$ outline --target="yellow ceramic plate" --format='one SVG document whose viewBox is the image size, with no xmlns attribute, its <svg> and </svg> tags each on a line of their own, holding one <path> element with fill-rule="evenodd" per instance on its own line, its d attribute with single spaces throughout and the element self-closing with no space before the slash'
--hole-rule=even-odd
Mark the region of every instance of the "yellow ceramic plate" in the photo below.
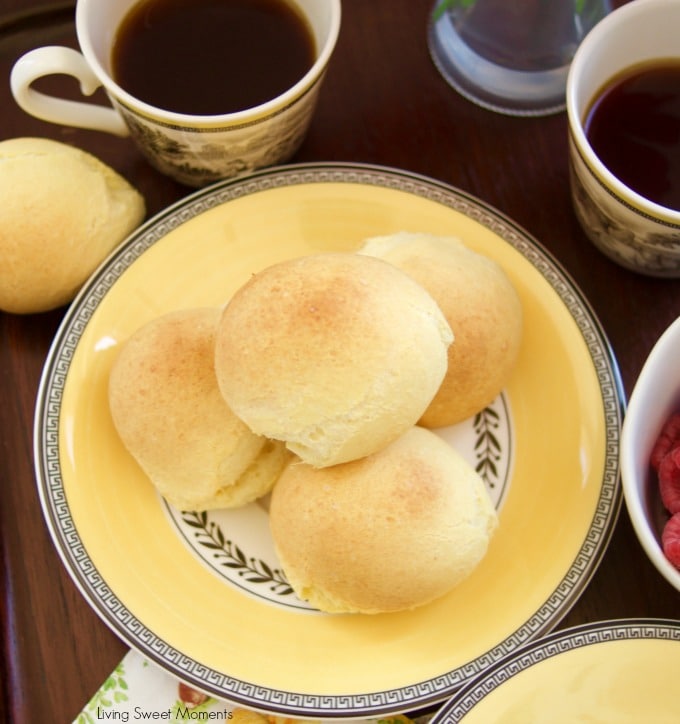
<svg viewBox="0 0 680 724">
<path fill-rule="evenodd" d="M 117 250 L 93 276 L 67 313 L 45 366 L 36 415 L 36 469 L 45 516 L 61 558 L 90 604 L 121 638 L 193 686 L 247 706 L 299 716 L 375 716 L 438 703 L 502 656 L 551 629 L 575 602 L 599 563 L 619 511 L 618 444 L 623 403 L 615 362 L 600 327 L 579 291 L 548 253 L 516 225 L 476 199 L 437 182 L 404 172 L 369 166 L 323 164 L 274 169 L 199 191 L 152 219 Z M 520 293 L 525 317 L 523 344 L 514 376 L 496 402 L 476 417 L 439 433 L 464 452 L 481 472 L 499 509 L 500 527 L 481 566 L 460 587 L 434 603 L 411 612 L 377 616 L 323 615 L 294 598 L 272 552 L 265 510 L 257 504 L 227 514 L 195 515 L 170 510 L 160 499 L 120 443 L 109 417 L 106 391 L 109 368 L 120 344 L 143 323 L 175 308 L 223 304 L 252 273 L 278 260 L 319 251 L 356 249 L 366 237 L 402 230 L 454 235 L 502 265 Z"/>
<path fill-rule="evenodd" d="M 508 724 L 572 724 L 576 722 L 614 722 L 618 724 L 639 724 L 644 721 L 659 724 L 675 724 L 678 720 L 677 672 L 680 668 L 680 622 L 658 619 L 621 619 L 576 627 L 552 634 L 528 645 L 494 666 L 452 698 L 434 717 L 431 724 L 488 724 L 493 721 Z"/>
</svg>

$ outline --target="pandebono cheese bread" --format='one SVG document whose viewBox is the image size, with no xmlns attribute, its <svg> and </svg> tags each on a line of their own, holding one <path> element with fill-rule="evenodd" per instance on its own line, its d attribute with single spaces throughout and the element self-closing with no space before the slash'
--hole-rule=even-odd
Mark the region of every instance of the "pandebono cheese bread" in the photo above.
<svg viewBox="0 0 680 724">
<path fill-rule="evenodd" d="M 520 299 L 511 281 L 497 262 L 468 248 L 457 238 L 420 233 L 402 232 L 386 236 L 368 239 L 360 249 L 360 253 L 384 259 L 407 273 L 426 289 L 437 302 L 455 335 L 455 343 L 449 347 L 447 372 L 439 390 L 419 421 L 422 426 L 434 428 L 455 424 L 475 414 L 491 403 L 507 383 L 516 364 L 522 338 L 523 314 Z"/>
<path fill-rule="evenodd" d="M 318 470 L 301 462 L 289 465 L 273 489 L 270 506 L 270 526 L 277 554 L 287 578 L 298 596 L 324 612 L 335 613 L 380 613 L 416 608 L 444 595 L 468 577 L 484 557 L 498 520 L 482 479 L 465 460 L 434 432 L 414 426 L 384 449 L 359 460 Z"/>
<path fill-rule="evenodd" d="M 19 315 L 51 310 L 71 301 L 81 286 L 104 259 L 145 217 L 144 198 L 121 176 L 94 156 L 69 145 L 47 139 L 25 137 L 0 141 L 0 258 L 0 309 Z"/>
<path fill-rule="evenodd" d="M 310 465 L 322 467 L 360 458 L 382 448 L 416 423 L 432 400 L 447 370 L 447 349 L 454 337 L 439 307 L 423 287 L 393 265 L 378 259 L 352 253 L 330 252 L 299 257 L 276 264 L 256 274 L 234 294 L 225 307 L 216 335 L 215 366 L 219 387 L 230 408 L 257 434 L 285 442 L 289 449 Z"/>
<path fill-rule="evenodd" d="M 424 423 L 444 424 L 493 400 L 516 358 L 522 319 L 517 295 L 499 266 L 453 239 L 409 234 L 369 239 L 360 252 L 318 253 L 282 261 L 253 274 L 221 307 L 173 311 L 145 324 L 120 346 L 108 380 L 111 415 L 123 443 L 162 495 L 181 511 L 240 506 L 269 494 L 269 524 L 279 563 L 297 596 L 324 612 L 374 614 L 415 609 L 445 595 L 471 575 L 485 556 L 499 520 L 483 480 L 463 456 Z M 494 364 L 501 352 L 488 352 L 498 343 L 511 362 L 500 375 Z M 463 362 L 450 354 L 458 327 L 462 338 Z M 438 397 L 446 416 L 431 418 Z M 458 386 L 446 382 L 460 373 L 464 378 Z"/>
<path fill-rule="evenodd" d="M 231 412 L 219 391 L 213 366 L 215 333 L 221 309 L 199 308 L 167 313 L 145 324 L 124 342 L 113 363 L 108 388 L 110 409 L 115 427 L 124 445 L 162 496 L 178 510 L 203 510 L 234 507 L 246 504 L 268 493 L 291 456 L 282 444 L 256 435 Z"/>
</svg>

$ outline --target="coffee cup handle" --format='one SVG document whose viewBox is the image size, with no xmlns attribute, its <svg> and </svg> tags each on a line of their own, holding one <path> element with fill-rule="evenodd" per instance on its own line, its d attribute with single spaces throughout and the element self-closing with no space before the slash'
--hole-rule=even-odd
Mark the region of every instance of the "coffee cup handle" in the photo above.
<svg viewBox="0 0 680 724">
<path fill-rule="evenodd" d="M 107 132 L 120 136 L 129 136 L 129 131 L 124 121 L 117 111 L 100 105 L 62 99 L 42 93 L 31 88 L 31 84 L 40 77 L 56 74 L 66 74 L 74 77 L 79 81 L 82 94 L 90 97 L 102 84 L 93 72 L 82 54 L 72 48 L 57 46 L 47 46 L 30 51 L 18 59 L 12 69 L 10 76 L 11 91 L 17 104 L 27 113 L 39 119 L 58 124 Z"/>
</svg>

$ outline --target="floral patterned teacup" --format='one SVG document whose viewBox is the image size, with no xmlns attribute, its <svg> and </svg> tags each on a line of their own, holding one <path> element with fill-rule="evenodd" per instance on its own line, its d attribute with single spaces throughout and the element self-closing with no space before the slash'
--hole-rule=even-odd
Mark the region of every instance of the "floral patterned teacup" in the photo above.
<svg viewBox="0 0 680 724">
<path fill-rule="evenodd" d="M 128 12 L 140 0 L 78 0 L 76 8 L 76 30 L 81 52 L 66 47 L 52 46 L 34 49 L 17 60 L 11 72 L 11 89 L 16 102 L 29 114 L 54 123 L 103 131 L 122 136 L 131 136 L 153 166 L 184 185 L 199 186 L 288 160 L 303 141 L 313 114 L 319 90 L 339 33 L 341 11 L 340 0 L 291 0 L 308 20 L 317 48 L 316 60 L 307 73 L 295 84 L 276 98 L 247 110 L 221 115 L 201 116 L 170 112 L 158 109 L 130 95 L 112 79 L 110 59 L 115 30 Z M 84 95 L 90 95 L 102 85 L 113 108 L 49 96 L 30 87 L 40 77 L 58 73 L 74 76 L 79 82 Z"/>
<path fill-rule="evenodd" d="M 678 32 L 680 25 L 680 4 L 675 0 L 637 0 L 615 10 L 594 27 L 579 46 L 571 65 L 567 83 L 571 193 L 575 213 L 586 234 L 599 250 L 625 268 L 651 276 L 664 277 L 680 277 L 680 211 L 662 206 L 645 198 L 623 183 L 605 166 L 594 152 L 584 130 L 584 120 L 590 104 L 608 82 L 626 69 L 657 60 L 680 59 Z"/>
</svg>

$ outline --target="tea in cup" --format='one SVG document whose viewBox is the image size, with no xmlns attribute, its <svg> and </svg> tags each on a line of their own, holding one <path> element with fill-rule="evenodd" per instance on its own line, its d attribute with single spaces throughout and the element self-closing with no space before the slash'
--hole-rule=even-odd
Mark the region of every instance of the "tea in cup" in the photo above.
<svg viewBox="0 0 680 724">
<path fill-rule="evenodd" d="M 11 86 L 15 100 L 29 114 L 51 122 L 132 137 L 153 166 L 181 183 L 198 186 L 288 160 L 303 142 L 310 123 L 322 81 L 338 37 L 341 11 L 340 0 L 78 0 L 76 8 L 76 32 L 81 51 L 57 46 L 38 48 L 20 57 L 11 71 Z M 84 96 L 103 86 L 113 108 L 45 95 L 30 86 L 39 77 L 61 72 L 78 78 Z"/>
<path fill-rule="evenodd" d="M 586 234 L 598 249 L 619 264 L 633 271 L 660 277 L 680 277 L 680 47 L 677 30 L 680 25 L 680 3 L 675 0 L 635 0 L 612 12 L 590 31 L 579 47 L 572 62 L 567 83 L 571 195 L 575 213 Z"/>
</svg>

